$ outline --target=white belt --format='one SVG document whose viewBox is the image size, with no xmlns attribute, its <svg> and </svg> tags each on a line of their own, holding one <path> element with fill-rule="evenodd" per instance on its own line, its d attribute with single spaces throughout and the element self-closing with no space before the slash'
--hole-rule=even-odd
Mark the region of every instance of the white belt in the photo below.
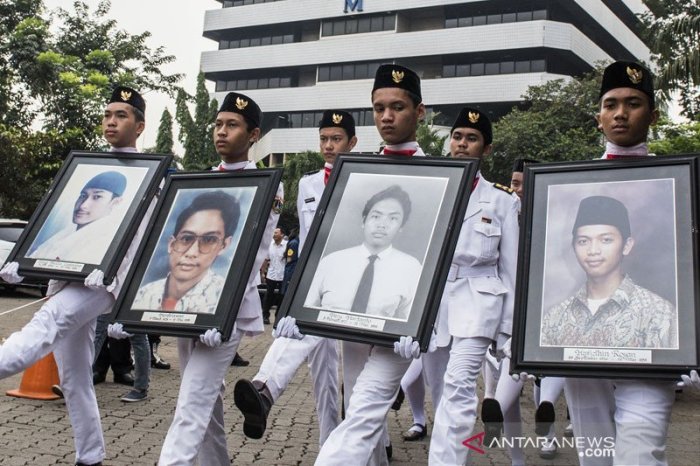
<svg viewBox="0 0 700 466">
<path fill-rule="evenodd" d="M 455 263 L 451 264 L 447 279 L 449 281 L 455 281 L 458 279 L 472 277 L 498 277 L 497 267 L 494 265 L 470 266 L 461 266 Z"/>
</svg>

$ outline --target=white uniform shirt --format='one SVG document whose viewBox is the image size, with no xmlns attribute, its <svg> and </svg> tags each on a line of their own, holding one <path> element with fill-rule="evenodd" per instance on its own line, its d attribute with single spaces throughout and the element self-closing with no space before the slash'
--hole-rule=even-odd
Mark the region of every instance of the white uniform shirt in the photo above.
<svg viewBox="0 0 700 466">
<path fill-rule="evenodd" d="M 202 314 L 215 314 L 219 299 L 225 283 L 225 279 L 210 269 L 206 272 L 205 276 L 181 297 L 172 311 L 177 312 L 186 312 Z M 147 284 L 138 290 L 132 306 L 135 309 L 160 310 L 162 309 L 161 305 L 166 291 L 168 277 Z"/>
<path fill-rule="evenodd" d="M 404 319 L 408 317 L 422 268 L 418 260 L 409 255 L 390 247 L 378 254 L 378 258 L 375 262 L 373 280 L 366 311 L 367 315 Z M 363 245 L 334 252 L 321 259 L 306 299 L 305 306 L 346 311 L 350 311 L 361 278 L 369 262 L 368 257 L 373 254 Z"/>
<path fill-rule="evenodd" d="M 315 214 L 325 188 L 324 177 L 324 168 L 318 172 L 302 177 L 299 181 L 297 201 L 297 208 L 299 219 L 299 249 L 300 251 L 303 247 Z"/>
<path fill-rule="evenodd" d="M 499 333 L 512 334 L 515 283 L 518 249 L 520 200 L 514 193 L 510 194 L 496 187 L 490 182 L 481 177 L 470 198 L 452 262 L 452 272 L 445 286 L 436 325 L 438 336 L 438 346 L 448 346 L 451 335 L 464 338 L 471 337 L 485 337 L 495 339 Z"/>
<path fill-rule="evenodd" d="M 268 251 L 269 266 L 266 277 L 270 280 L 277 281 L 282 281 L 284 278 L 284 271 L 286 260 L 285 254 L 287 243 L 286 241 L 282 241 L 278 244 L 273 240 L 270 244 Z"/>
</svg>

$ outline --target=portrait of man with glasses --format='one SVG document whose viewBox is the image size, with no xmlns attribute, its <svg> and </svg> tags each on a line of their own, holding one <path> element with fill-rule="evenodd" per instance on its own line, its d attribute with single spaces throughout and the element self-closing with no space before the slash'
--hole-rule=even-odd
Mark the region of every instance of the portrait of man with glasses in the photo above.
<svg viewBox="0 0 700 466">
<path fill-rule="evenodd" d="M 167 240 L 168 270 L 167 277 L 141 285 L 134 300 L 133 308 L 206 314 L 214 314 L 226 279 L 211 269 L 219 256 L 223 255 L 230 246 L 240 218 L 241 208 L 237 198 L 222 191 L 213 191 L 198 195 L 177 217 L 174 229 Z M 152 259 L 149 268 L 154 264 Z"/>
</svg>

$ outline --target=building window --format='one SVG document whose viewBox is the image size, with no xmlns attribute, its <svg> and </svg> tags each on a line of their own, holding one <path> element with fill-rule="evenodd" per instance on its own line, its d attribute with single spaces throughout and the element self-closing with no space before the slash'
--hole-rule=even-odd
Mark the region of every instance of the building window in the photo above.
<svg viewBox="0 0 700 466">
<path fill-rule="evenodd" d="M 445 28 L 467 27 L 474 26 L 527 21 L 540 20 L 546 20 L 548 16 L 548 12 L 545 8 L 540 10 L 519 12 L 515 13 L 494 13 L 494 14 L 446 18 L 444 24 Z"/>
<path fill-rule="evenodd" d="M 235 7 L 254 4 L 271 3 L 269 2 L 284 1 L 282 0 L 225 0 L 223 3 L 223 8 Z"/>
<path fill-rule="evenodd" d="M 395 29 L 396 19 L 396 14 L 390 14 L 388 15 L 362 16 L 361 18 L 352 18 L 323 21 L 321 28 L 321 35 L 324 37 L 350 34 L 372 32 L 387 31 L 391 31 Z"/>
<path fill-rule="evenodd" d="M 219 50 L 241 48 L 280 44 L 285 43 L 291 43 L 295 42 L 295 38 L 294 34 L 279 34 L 275 35 L 272 35 L 249 37 L 239 39 L 225 40 L 219 40 Z"/>
<path fill-rule="evenodd" d="M 378 68 L 383 62 L 365 62 L 363 63 L 354 63 L 339 65 L 323 65 L 318 67 L 318 71 L 317 78 L 318 82 L 327 81 L 334 81 L 360 79 L 366 79 L 373 78 Z"/>
<path fill-rule="evenodd" d="M 466 64 L 449 64 L 443 65 L 443 72 L 442 76 L 446 78 L 455 77 L 462 77 L 503 74 L 537 72 L 546 72 L 546 60 L 542 59 L 529 60 L 497 62 L 482 62 Z"/>
<path fill-rule="evenodd" d="M 291 77 L 265 77 L 261 78 L 238 79 L 226 80 L 217 80 L 215 87 L 216 92 L 230 91 L 274 88 L 287 87 L 291 87 L 292 83 Z"/>
</svg>

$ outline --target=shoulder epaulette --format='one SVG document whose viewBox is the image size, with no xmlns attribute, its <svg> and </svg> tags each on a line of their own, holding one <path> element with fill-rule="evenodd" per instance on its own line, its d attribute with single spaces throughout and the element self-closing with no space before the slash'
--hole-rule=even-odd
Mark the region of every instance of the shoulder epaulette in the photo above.
<svg viewBox="0 0 700 466">
<path fill-rule="evenodd" d="M 320 171 L 318 170 L 312 170 L 314 171 L 310 171 L 304 174 L 303 177 L 313 175 L 318 173 Z"/>
<path fill-rule="evenodd" d="M 514 192 L 514 190 L 509 187 L 503 185 L 498 183 L 494 183 L 493 186 L 493 187 L 497 189 L 505 192 L 509 194 L 513 194 Z"/>
</svg>

